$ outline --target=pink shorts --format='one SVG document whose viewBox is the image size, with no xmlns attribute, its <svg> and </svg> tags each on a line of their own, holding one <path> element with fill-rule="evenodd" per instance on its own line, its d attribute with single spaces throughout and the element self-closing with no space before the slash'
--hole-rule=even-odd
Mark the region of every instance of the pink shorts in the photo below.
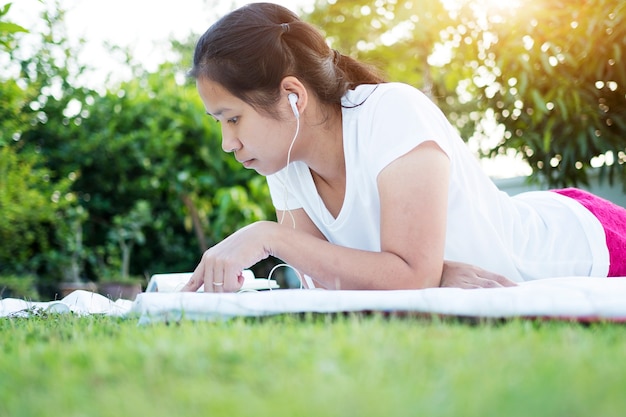
<svg viewBox="0 0 626 417">
<path fill-rule="evenodd" d="M 626 209 L 609 201 L 582 190 L 574 188 L 551 190 L 555 192 L 573 199 L 579 202 L 598 218 L 604 229 L 610 258 L 610 266 L 608 276 L 611 277 L 626 276 Z"/>
</svg>

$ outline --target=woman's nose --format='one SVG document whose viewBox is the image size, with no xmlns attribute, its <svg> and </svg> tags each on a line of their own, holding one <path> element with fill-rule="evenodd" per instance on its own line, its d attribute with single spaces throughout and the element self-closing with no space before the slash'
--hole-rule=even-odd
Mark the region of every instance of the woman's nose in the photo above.
<svg viewBox="0 0 626 417">
<path fill-rule="evenodd" d="M 241 145 L 240 143 L 232 133 L 228 132 L 224 129 L 222 129 L 222 148 L 226 153 L 231 153 L 239 149 Z"/>
</svg>

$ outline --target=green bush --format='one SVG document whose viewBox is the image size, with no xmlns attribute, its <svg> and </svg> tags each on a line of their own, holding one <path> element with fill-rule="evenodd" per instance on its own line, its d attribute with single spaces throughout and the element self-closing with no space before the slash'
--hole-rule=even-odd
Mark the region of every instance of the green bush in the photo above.
<svg viewBox="0 0 626 417">
<path fill-rule="evenodd" d="M 39 301 L 39 295 L 36 286 L 36 277 L 33 275 L 4 275 L 0 274 L 0 299 L 5 298 L 18 298 L 33 301 Z"/>
<path fill-rule="evenodd" d="M 40 34 L 40 41 L 29 54 L 8 52 L 21 70 L 17 77 L 0 82 L 0 143 L 4 143 L 11 154 L 32 162 L 27 168 L 33 171 L 9 178 L 14 184 L 11 189 L 25 188 L 42 191 L 39 200 L 27 193 L 5 190 L 4 204 L 20 204 L 21 209 L 10 209 L 11 217 L 5 217 L 5 239 L 15 239 L 16 234 L 28 232 L 28 241 L 21 245 L 1 245 L 6 254 L 2 261 L 7 270 L 37 270 L 40 281 L 55 282 L 73 277 L 98 280 L 98 272 L 119 266 L 119 249 L 110 242 L 111 231 L 115 229 L 115 219 L 129 215 L 138 201 L 146 201 L 151 207 L 151 217 L 142 230 L 144 244 L 134 247 L 128 270 L 129 275 L 147 275 L 157 272 L 192 270 L 203 251 L 243 224 L 268 217 L 272 211 L 266 183 L 253 172 L 245 170 L 230 156 L 221 152 L 219 127 L 207 116 L 194 86 L 182 76 L 184 71 L 172 64 L 163 64 L 155 73 L 147 73 L 128 61 L 135 75 L 131 81 L 108 85 L 102 92 L 77 86 L 76 79 L 85 70 L 75 61 L 76 51 L 70 47 L 63 26 L 63 11 L 58 8 L 46 11 L 42 17 L 47 26 Z M 53 194 L 59 203 L 68 203 L 68 208 L 43 211 L 45 191 L 62 183 L 69 187 Z M 79 207 L 85 215 L 78 230 L 74 225 L 71 213 Z M 178 48 L 188 57 L 192 46 L 179 44 Z M 16 193 L 28 198 L 28 204 L 12 197 Z M 246 208 L 236 215 L 238 204 L 244 204 Z M 80 231 L 81 241 L 75 239 Z M 28 268 L 22 267 L 27 260 Z"/>
<path fill-rule="evenodd" d="M 42 259 L 41 255 L 50 249 L 54 240 L 50 233 L 58 219 L 57 214 L 67 202 L 66 198 L 69 181 L 51 182 L 48 170 L 35 167 L 36 158 L 32 155 L 17 154 L 11 147 L 0 147 L 0 214 L 0 273 L 23 273 L 36 271 Z"/>
</svg>

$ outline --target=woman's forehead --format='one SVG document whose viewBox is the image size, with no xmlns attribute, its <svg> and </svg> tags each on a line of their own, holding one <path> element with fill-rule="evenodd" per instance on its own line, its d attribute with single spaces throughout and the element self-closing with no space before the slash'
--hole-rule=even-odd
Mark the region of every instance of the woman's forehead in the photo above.
<svg viewBox="0 0 626 417">
<path fill-rule="evenodd" d="M 203 78 L 198 78 L 196 82 L 197 89 L 205 105 L 207 112 L 214 116 L 217 116 L 231 109 L 236 104 L 241 101 L 217 82 Z"/>
</svg>

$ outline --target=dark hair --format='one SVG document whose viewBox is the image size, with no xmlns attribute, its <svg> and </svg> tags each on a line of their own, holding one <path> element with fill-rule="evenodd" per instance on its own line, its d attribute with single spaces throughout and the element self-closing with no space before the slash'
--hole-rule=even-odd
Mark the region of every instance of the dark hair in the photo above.
<svg viewBox="0 0 626 417">
<path fill-rule="evenodd" d="M 340 104 L 341 97 L 349 90 L 361 84 L 377 84 L 385 80 L 372 68 L 330 48 L 321 32 L 313 26 L 301 20 L 296 14 L 281 6 L 269 3 L 254 3 L 242 7 L 221 18 L 202 35 L 195 48 L 193 66 L 188 75 L 198 79 L 205 78 L 217 82 L 235 96 L 270 114 L 279 97 L 280 83 L 285 76 L 296 76 L 325 104 Z"/>
</svg>

